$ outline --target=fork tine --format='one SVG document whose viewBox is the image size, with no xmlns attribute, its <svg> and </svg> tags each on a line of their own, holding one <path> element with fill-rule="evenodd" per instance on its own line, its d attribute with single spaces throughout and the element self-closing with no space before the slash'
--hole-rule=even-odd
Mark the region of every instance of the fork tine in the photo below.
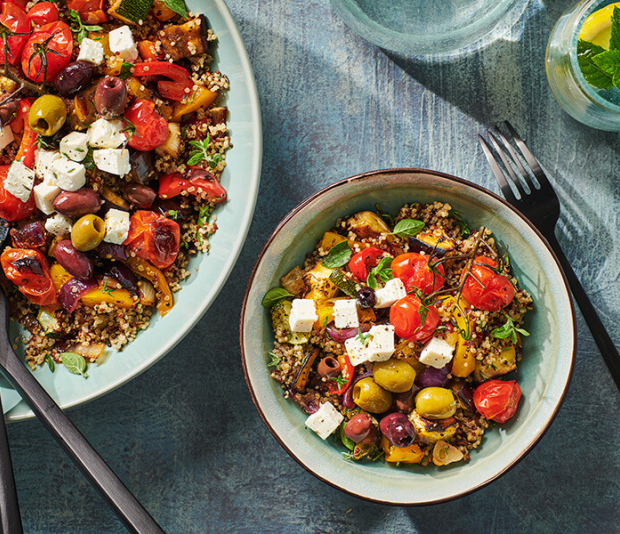
<svg viewBox="0 0 620 534">
<path fill-rule="evenodd" d="M 508 121 L 505 121 L 504 124 L 520 150 L 531 169 L 534 175 L 538 181 L 541 187 L 548 186 L 546 187 L 552 188 L 544 172 L 540 166 L 537 160 L 516 131 Z"/>
<path fill-rule="evenodd" d="M 530 177 L 530 174 L 526 170 L 522 164 L 520 159 L 517 155 L 512 146 L 504 135 L 496 126 L 493 130 L 493 134 L 500 139 L 505 147 L 511 155 L 512 159 L 522 176 L 525 182 L 531 191 L 535 189 L 534 185 Z"/>
<path fill-rule="evenodd" d="M 494 147 L 496 151 L 499 155 L 509 175 L 512 180 L 514 187 L 519 194 L 522 199 L 525 195 L 525 192 L 519 181 L 518 177 L 514 171 L 505 152 L 500 145 L 497 139 L 492 132 L 488 129 L 489 138 Z"/>
<path fill-rule="evenodd" d="M 499 184 L 503 194 L 507 201 L 513 204 L 517 203 L 518 201 L 506 179 L 504 174 L 501 168 L 497 162 L 486 140 L 480 135 L 478 135 L 479 141 L 482 147 L 486 157 Z"/>
</svg>

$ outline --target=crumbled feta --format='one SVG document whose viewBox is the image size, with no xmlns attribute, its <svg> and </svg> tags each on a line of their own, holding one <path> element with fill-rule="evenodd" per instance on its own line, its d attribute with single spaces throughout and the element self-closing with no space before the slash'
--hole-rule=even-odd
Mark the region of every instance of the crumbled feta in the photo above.
<svg viewBox="0 0 620 534">
<path fill-rule="evenodd" d="M 77 59 L 79 61 L 86 61 L 99 66 L 104 60 L 104 48 L 102 43 L 85 37 L 80 44 L 80 50 Z"/>
<path fill-rule="evenodd" d="M 76 191 L 85 185 L 86 179 L 86 174 L 84 165 L 64 158 L 61 158 L 54 161 L 51 167 L 53 178 L 49 183 L 59 186 L 62 189 L 66 191 Z"/>
<path fill-rule="evenodd" d="M 420 354 L 419 361 L 424 364 L 438 369 L 442 368 L 452 360 L 454 347 L 451 345 L 444 339 L 434 337 L 425 344 Z"/>
<path fill-rule="evenodd" d="M 74 161 L 80 162 L 86 157 L 88 150 L 88 141 L 89 137 L 87 133 L 85 133 L 74 131 L 61 139 L 59 147 L 63 156 Z"/>
<path fill-rule="evenodd" d="M 103 240 L 106 242 L 120 245 L 127 239 L 130 228 L 130 218 L 129 213 L 121 210 L 111 209 L 106 213 L 105 220 L 105 236 Z"/>
<path fill-rule="evenodd" d="M 6 125 L 0 129 L 0 150 L 2 150 L 12 142 L 14 141 L 14 136 L 10 126 Z"/>
<path fill-rule="evenodd" d="M 335 301 L 333 309 L 334 309 L 334 319 L 336 328 L 355 328 L 359 326 L 359 322 L 356 301 L 353 299 L 341 299 Z"/>
<path fill-rule="evenodd" d="M 111 51 L 119 56 L 124 60 L 130 62 L 134 62 L 138 56 L 138 51 L 135 44 L 131 29 L 126 25 L 109 32 L 109 46 Z"/>
<path fill-rule="evenodd" d="M 60 152 L 40 149 L 35 152 L 35 173 L 38 178 L 45 182 L 53 182 L 54 179 L 52 169 L 53 162 L 62 158 Z"/>
<path fill-rule="evenodd" d="M 19 199 L 24 203 L 28 202 L 34 184 L 35 172 L 27 167 L 20 161 L 14 161 L 10 167 L 4 183 L 4 188 L 11 194 Z"/>
<path fill-rule="evenodd" d="M 297 332 L 304 333 L 311 332 L 314 324 L 318 319 L 316 312 L 314 301 L 310 299 L 294 299 L 292 302 L 292 307 L 289 319 L 289 324 L 292 332 Z"/>
<path fill-rule="evenodd" d="M 121 119 L 109 120 L 101 118 L 92 123 L 88 131 L 88 143 L 92 146 L 98 148 L 118 148 L 127 140 L 126 135 L 121 131 L 125 128 L 125 124 Z"/>
<path fill-rule="evenodd" d="M 344 419 L 343 415 L 335 409 L 335 408 L 331 403 L 327 402 L 328 403 L 321 403 L 319 409 L 308 417 L 305 424 L 309 428 L 318 434 L 320 438 L 324 440 L 332 434 L 340 425 Z"/>
<path fill-rule="evenodd" d="M 62 236 L 70 234 L 72 227 L 71 220 L 64 216 L 58 213 L 57 213 L 46 220 L 45 225 L 45 229 L 50 233 L 58 236 Z"/>
<path fill-rule="evenodd" d="M 61 190 L 58 186 L 47 183 L 40 183 L 33 188 L 36 207 L 45 214 L 48 215 L 52 214 L 55 210 L 53 204 L 55 199 L 61 191 Z"/>
<path fill-rule="evenodd" d="M 384 287 L 375 291 L 376 302 L 374 308 L 384 308 L 392 306 L 394 303 L 407 295 L 406 289 L 402 281 L 398 278 L 387 281 Z"/>
<path fill-rule="evenodd" d="M 129 151 L 126 149 L 100 149 L 93 152 L 93 157 L 95 164 L 100 170 L 113 174 L 121 176 L 129 173 L 131 169 L 129 155 Z"/>
<path fill-rule="evenodd" d="M 394 327 L 391 325 L 374 325 L 368 333 L 370 336 L 370 340 L 366 349 L 368 360 L 375 362 L 388 360 L 391 357 L 395 350 L 394 341 Z"/>
</svg>

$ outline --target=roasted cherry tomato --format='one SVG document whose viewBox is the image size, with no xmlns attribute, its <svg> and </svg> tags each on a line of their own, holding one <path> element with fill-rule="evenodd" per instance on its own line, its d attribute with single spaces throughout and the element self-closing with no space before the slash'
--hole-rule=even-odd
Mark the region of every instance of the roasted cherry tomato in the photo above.
<svg viewBox="0 0 620 534">
<path fill-rule="evenodd" d="M 521 389 L 516 381 L 489 380 L 478 386 L 474 392 L 473 398 L 476 409 L 487 419 L 500 423 L 504 423 L 515 415 L 521 395 Z"/>
<path fill-rule="evenodd" d="M 0 257 L 0 262 L 7 278 L 17 286 L 20 292 L 26 296 L 32 303 L 42 306 L 50 306 L 56 304 L 56 292 L 51 279 L 48 262 L 44 255 L 38 250 L 6 248 Z"/>
<path fill-rule="evenodd" d="M 417 340 L 423 342 L 429 340 L 432 336 L 440 321 L 439 314 L 434 306 L 423 306 L 419 298 L 413 294 L 409 294 L 392 305 L 390 309 L 390 322 L 394 327 L 395 334 L 402 338 Z"/>
<path fill-rule="evenodd" d="M 31 28 L 30 22 L 27 17 L 23 9 L 12 3 L 4 2 L 0 14 L 0 23 L 14 33 L 23 35 L 8 36 L 8 42 L 9 46 L 5 48 L 3 39 L 0 39 L 0 64 L 5 64 L 5 55 L 6 53 L 8 63 L 13 65 L 19 63 L 21 56 L 21 51 L 28 40 Z"/>
<path fill-rule="evenodd" d="M 140 258 L 147 260 L 160 269 L 167 268 L 176 260 L 180 247 L 180 228 L 176 222 L 149 210 L 139 210 L 130 217 L 130 229 L 128 237 L 124 243 Z"/>
<path fill-rule="evenodd" d="M 60 21 L 56 21 L 35 29 L 22 50 L 21 59 L 22 68 L 27 77 L 33 81 L 39 83 L 43 81 L 50 82 L 54 81 L 57 75 L 70 61 L 73 48 L 73 39 L 71 31 L 68 25 Z"/>
<path fill-rule="evenodd" d="M 193 82 L 189 73 L 185 68 L 167 61 L 149 61 L 135 64 L 132 70 L 133 75 L 137 77 L 148 76 L 164 76 L 170 80 L 162 80 L 157 83 L 159 93 L 166 99 L 178 101 L 189 94 L 193 86 Z"/>
<path fill-rule="evenodd" d="M 3 164 L 0 168 L 0 217 L 12 222 L 23 220 L 27 218 L 36 211 L 36 206 L 33 194 L 31 194 L 27 202 L 25 203 L 7 191 L 4 187 L 4 182 L 8 174 L 9 166 Z"/>
<path fill-rule="evenodd" d="M 358 279 L 362 281 L 366 281 L 370 270 L 378 265 L 380 260 L 386 253 L 386 252 L 375 247 L 369 247 L 353 255 L 348 264 L 349 268 L 353 274 Z"/>
<path fill-rule="evenodd" d="M 429 256 L 423 255 L 416 253 L 408 253 L 397 256 L 393 261 L 391 265 L 393 276 L 400 279 L 403 283 L 408 291 L 415 288 L 421 291 L 424 295 L 428 295 L 440 289 L 443 285 L 445 281 L 445 271 L 442 264 L 433 264 L 432 260 L 429 268 Z"/>
<path fill-rule="evenodd" d="M 163 144 L 168 139 L 168 123 L 155 108 L 155 103 L 144 99 L 137 99 L 125 112 L 123 117 L 135 127 L 135 131 L 128 142 L 129 146 L 137 150 L 144 151 L 150 151 Z"/>
<path fill-rule="evenodd" d="M 475 258 L 474 262 L 471 268 L 471 274 L 466 280 L 463 288 L 462 295 L 465 299 L 469 303 L 476 308 L 486 311 L 496 311 L 502 309 L 512 302 L 515 294 L 514 286 L 506 276 L 495 273 L 493 269 L 497 267 L 497 262 L 487 257 L 480 256 Z"/>
<path fill-rule="evenodd" d="M 107 22 L 108 19 L 103 9 L 103 0 L 67 0 L 67 7 L 78 12 L 82 21 L 92 25 Z"/>
<path fill-rule="evenodd" d="M 28 0 L 5 0 L 5 3 L 9 3 L 14 5 L 20 8 L 25 11 L 26 7 L 29 2 Z"/>
<path fill-rule="evenodd" d="M 179 195 L 185 191 L 189 192 L 195 196 L 202 196 L 212 203 L 220 203 L 227 199 L 226 191 L 216 178 L 209 172 L 199 167 L 190 167 L 190 171 L 185 176 L 177 172 L 163 175 L 159 180 L 159 187 L 158 194 L 160 198 L 165 199 L 172 198 Z"/>
<path fill-rule="evenodd" d="M 36 4 L 27 12 L 27 19 L 37 26 L 41 26 L 47 24 L 58 21 L 59 15 L 58 7 L 52 2 L 40 2 Z"/>
</svg>

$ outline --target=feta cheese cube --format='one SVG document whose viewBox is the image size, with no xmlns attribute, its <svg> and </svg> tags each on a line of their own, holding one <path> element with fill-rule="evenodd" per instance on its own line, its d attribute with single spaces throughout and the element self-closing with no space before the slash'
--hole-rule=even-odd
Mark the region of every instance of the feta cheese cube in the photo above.
<svg viewBox="0 0 620 534">
<path fill-rule="evenodd" d="M 14 161 L 10 167 L 4 183 L 4 188 L 10 193 L 24 203 L 28 202 L 34 184 L 35 172 L 27 167 L 20 161 Z"/>
<path fill-rule="evenodd" d="M 14 140 L 14 136 L 10 126 L 6 125 L 0 129 L 0 150 L 3 150 L 7 146 Z"/>
<path fill-rule="evenodd" d="M 35 173 L 38 178 L 45 182 L 53 182 L 54 180 L 52 169 L 51 167 L 54 161 L 62 158 L 61 154 L 56 151 L 38 149 L 35 154 Z"/>
<path fill-rule="evenodd" d="M 426 365 L 439 369 L 443 367 L 452 360 L 454 347 L 451 345 L 444 339 L 434 337 L 426 343 L 421 352 L 419 359 L 420 362 Z"/>
<path fill-rule="evenodd" d="M 64 236 L 70 234 L 72 227 L 71 220 L 64 216 L 58 213 L 57 213 L 46 220 L 45 225 L 45 229 L 50 233 L 59 236 Z"/>
<path fill-rule="evenodd" d="M 335 301 L 333 309 L 334 309 L 335 328 L 355 328 L 359 326 L 359 322 L 356 301 L 353 299 L 342 299 Z"/>
<path fill-rule="evenodd" d="M 48 215 L 52 214 L 55 210 L 53 204 L 55 199 L 61 191 L 61 190 L 58 186 L 47 183 L 40 183 L 33 188 L 36 207 L 45 214 Z"/>
<path fill-rule="evenodd" d="M 111 209 L 106 213 L 105 220 L 105 230 L 106 232 L 103 241 L 115 244 L 122 244 L 127 239 L 130 228 L 130 218 L 129 213 L 121 210 Z"/>
<path fill-rule="evenodd" d="M 111 51 L 116 54 L 124 60 L 128 62 L 135 62 L 138 56 L 138 51 L 135 44 L 131 29 L 126 25 L 109 32 L 109 46 Z"/>
<path fill-rule="evenodd" d="M 394 303 L 407 295 L 406 289 L 402 281 L 398 278 L 387 281 L 384 287 L 375 291 L 376 302 L 374 308 L 384 308 L 392 306 Z"/>
<path fill-rule="evenodd" d="M 125 123 L 119 119 L 109 121 L 105 119 L 101 118 L 92 123 L 88 131 L 88 143 L 92 146 L 98 148 L 118 148 L 127 140 L 126 136 L 122 131 L 125 127 Z"/>
<path fill-rule="evenodd" d="M 367 342 L 362 342 L 358 336 L 345 340 L 345 348 L 349 357 L 350 361 L 353 366 L 356 366 L 362 363 L 369 361 L 370 356 L 367 350 Z"/>
<path fill-rule="evenodd" d="M 99 66 L 104 60 L 104 48 L 102 43 L 85 37 L 80 44 L 80 50 L 77 59 L 79 61 L 85 61 Z"/>
<path fill-rule="evenodd" d="M 394 338 L 394 327 L 391 325 L 374 325 L 368 333 L 371 337 L 366 350 L 369 360 L 374 362 L 385 361 L 389 359 L 395 351 Z"/>
<path fill-rule="evenodd" d="M 101 149 L 93 151 L 93 157 L 95 164 L 100 170 L 117 175 L 122 176 L 130 172 L 131 168 L 129 157 L 129 151 L 126 149 Z"/>
<path fill-rule="evenodd" d="M 318 319 L 316 312 L 314 301 L 310 299 L 294 299 L 292 302 L 292 307 L 289 319 L 289 324 L 292 332 L 299 332 L 304 333 L 311 332 L 314 324 Z"/>
<path fill-rule="evenodd" d="M 61 158 L 54 161 L 51 167 L 53 178 L 49 183 L 57 186 L 66 191 L 76 191 L 85 185 L 86 179 L 85 167 L 81 164 L 64 158 Z"/>
<path fill-rule="evenodd" d="M 321 403 L 319 409 L 308 417 L 305 424 L 309 428 L 318 434 L 320 438 L 324 440 L 332 434 L 340 425 L 344 419 L 343 415 L 330 403 Z"/>
<path fill-rule="evenodd" d="M 85 133 L 74 131 L 61 139 L 60 144 L 60 151 L 64 157 L 78 162 L 83 160 L 86 156 L 88 151 L 88 141 L 89 137 L 87 133 Z"/>
</svg>

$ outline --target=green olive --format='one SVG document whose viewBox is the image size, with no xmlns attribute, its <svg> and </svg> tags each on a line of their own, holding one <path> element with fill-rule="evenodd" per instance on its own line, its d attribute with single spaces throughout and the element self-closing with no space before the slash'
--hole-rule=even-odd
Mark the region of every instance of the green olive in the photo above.
<svg viewBox="0 0 620 534">
<path fill-rule="evenodd" d="M 382 413 L 388 410 L 392 403 L 392 394 L 381 387 L 370 376 L 359 381 L 354 385 L 352 394 L 353 400 L 360 408 L 372 413 Z"/>
<path fill-rule="evenodd" d="M 423 417 L 429 419 L 444 419 L 452 416 L 456 413 L 457 403 L 453 391 L 449 389 L 438 387 L 428 387 L 420 391 L 415 397 L 416 411 Z"/>
<path fill-rule="evenodd" d="M 60 97 L 52 95 L 43 95 L 34 101 L 30 109 L 28 116 L 28 121 L 31 128 L 38 134 L 44 136 L 51 136 L 57 133 L 65 123 L 67 116 L 67 109 L 65 103 Z"/>
<path fill-rule="evenodd" d="M 388 391 L 395 393 L 402 393 L 408 391 L 412 388 L 416 375 L 416 373 L 412 366 L 401 360 L 392 358 L 386 361 L 373 363 L 373 375 L 375 382 Z"/>
<path fill-rule="evenodd" d="M 99 217 L 93 214 L 87 214 L 80 218 L 73 226 L 71 233 L 71 240 L 74 247 L 78 250 L 84 252 L 94 249 L 101 243 L 105 234 L 105 225 L 103 220 Z"/>
</svg>

